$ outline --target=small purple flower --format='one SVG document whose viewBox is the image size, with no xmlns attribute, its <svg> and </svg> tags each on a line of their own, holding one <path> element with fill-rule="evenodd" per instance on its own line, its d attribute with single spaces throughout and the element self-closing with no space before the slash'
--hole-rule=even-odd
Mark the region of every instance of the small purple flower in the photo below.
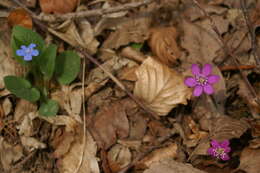
<svg viewBox="0 0 260 173">
<path fill-rule="evenodd" d="M 22 58 L 26 61 L 30 61 L 32 60 L 32 56 L 37 56 L 39 55 L 39 51 L 37 49 L 33 49 L 36 47 L 36 44 L 32 43 L 27 47 L 24 45 L 21 46 L 21 49 L 18 49 L 16 52 L 16 53 L 18 56 L 22 56 L 25 58 Z"/>
<path fill-rule="evenodd" d="M 184 82 L 188 87 L 195 87 L 193 94 L 195 96 L 199 96 L 204 92 L 209 95 L 214 93 L 214 88 L 213 90 L 212 84 L 213 84 L 219 81 L 220 77 L 217 75 L 211 75 L 212 69 L 212 65 L 210 64 L 205 64 L 201 71 L 200 67 L 196 64 L 192 64 L 192 67 L 191 67 L 194 77 L 187 77 Z"/>
<path fill-rule="evenodd" d="M 208 154 L 219 159 L 221 159 L 225 161 L 230 159 L 229 155 L 228 154 L 231 150 L 231 148 L 229 146 L 229 141 L 227 140 L 225 140 L 219 143 L 218 141 L 214 140 L 213 141 L 212 139 L 211 144 L 212 147 L 207 150 Z"/>
</svg>

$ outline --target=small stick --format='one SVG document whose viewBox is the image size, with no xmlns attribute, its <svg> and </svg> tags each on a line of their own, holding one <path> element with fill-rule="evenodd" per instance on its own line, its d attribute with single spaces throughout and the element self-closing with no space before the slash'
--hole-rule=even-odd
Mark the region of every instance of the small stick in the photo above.
<svg viewBox="0 0 260 173">
<path fill-rule="evenodd" d="M 36 19 L 46 22 L 52 22 L 63 21 L 71 19 L 82 18 L 87 17 L 100 16 L 112 13 L 129 10 L 135 8 L 150 4 L 151 2 L 152 4 L 153 0 L 144 0 L 140 2 L 126 3 L 128 4 L 126 4 L 114 7 L 112 7 L 104 9 L 96 9 L 92 10 L 82 11 L 71 13 L 55 15 L 49 15 L 45 14 L 43 15 L 35 16 Z"/>
<path fill-rule="evenodd" d="M 219 40 L 220 40 L 223 45 L 222 44 L 222 49 L 229 55 L 231 56 L 234 63 L 238 69 L 246 85 L 253 96 L 256 102 L 260 105 L 260 102 L 255 90 L 254 89 L 248 80 L 246 75 L 244 73 L 240 67 L 238 59 L 236 55 L 234 55 L 234 53 L 229 50 L 219 31 L 216 26 L 216 25 L 213 20 L 208 14 L 201 6 L 197 1 L 198 0 L 193 0 L 194 4 L 199 8 L 210 21 L 212 29 L 214 30 L 217 35 Z"/>
<path fill-rule="evenodd" d="M 244 70 L 248 70 L 256 68 L 256 66 L 254 65 L 240 65 L 239 68 L 237 66 L 222 66 L 218 68 L 222 71 L 240 70 L 239 69 L 240 67 L 240 69 Z"/>
</svg>

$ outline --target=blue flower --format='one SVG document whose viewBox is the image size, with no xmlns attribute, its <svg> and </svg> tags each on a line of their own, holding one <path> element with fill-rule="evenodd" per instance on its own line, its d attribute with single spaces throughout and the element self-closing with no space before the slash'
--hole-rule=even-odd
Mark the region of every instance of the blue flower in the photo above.
<svg viewBox="0 0 260 173">
<path fill-rule="evenodd" d="M 30 61 L 32 60 L 32 56 L 37 56 L 39 55 L 39 51 L 36 49 L 33 48 L 36 47 L 36 44 L 32 43 L 27 47 L 24 45 L 21 46 L 21 49 L 18 49 L 16 52 L 16 53 L 18 56 L 22 56 L 25 58 L 22 58 L 26 61 Z"/>
</svg>

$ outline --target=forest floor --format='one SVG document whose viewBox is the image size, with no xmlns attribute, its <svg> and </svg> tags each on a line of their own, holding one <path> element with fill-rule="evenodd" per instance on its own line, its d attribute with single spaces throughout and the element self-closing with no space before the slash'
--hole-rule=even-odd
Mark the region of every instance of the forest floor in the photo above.
<svg viewBox="0 0 260 173">
<path fill-rule="evenodd" d="M 255 0 L 0 0 L 0 173 L 157 173 L 260 173 L 260 0 Z M 16 41 L 17 24 L 27 32 L 39 33 L 46 45 L 55 44 L 57 49 L 57 60 L 50 61 L 52 56 L 47 57 L 49 61 L 42 61 L 41 67 L 52 62 L 55 68 L 61 68 L 63 63 L 68 63 L 61 73 L 73 72 L 74 77 L 67 75 L 60 79 L 59 72 L 52 71 L 53 77 L 48 82 L 48 91 L 40 96 L 45 94 L 57 104 L 56 115 L 48 116 L 48 110 L 44 116 L 40 100 L 31 102 L 25 99 L 29 95 L 24 94 L 25 90 L 20 91 L 21 96 L 9 87 L 19 89 L 18 82 L 8 86 L 4 77 L 13 75 L 29 80 L 31 72 L 29 66 L 18 61 L 19 56 L 11 41 Z M 74 51 L 76 55 L 60 58 L 67 50 Z M 43 57 L 41 50 L 34 55 L 32 62 Z M 19 37 L 30 40 L 32 35 L 20 35 Z M 78 72 L 74 63 L 80 56 Z M 36 85 L 37 75 L 30 81 Z"/>
</svg>

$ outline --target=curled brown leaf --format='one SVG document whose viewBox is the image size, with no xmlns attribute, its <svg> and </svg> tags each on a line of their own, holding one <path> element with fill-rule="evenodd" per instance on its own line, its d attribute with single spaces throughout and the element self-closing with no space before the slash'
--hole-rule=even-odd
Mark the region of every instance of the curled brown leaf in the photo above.
<svg viewBox="0 0 260 173">
<path fill-rule="evenodd" d="M 9 13 L 7 20 L 8 20 L 8 24 L 11 26 L 18 25 L 31 29 L 32 29 L 33 24 L 32 23 L 32 19 L 30 15 L 29 16 L 28 12 L 21 8 L 16 8 L 18 9 L 15 9 Z"/>
<path fill-rule="evenodd" d="M 166 27 L 164 28 L 157 28 L 151 29 L 150 33 L 151 33 L 149 41 L 149 46 L 150 46 L 153 53 L 154 54 L 158 57 L 158 60 L 167 65 L 171 65 L 176 62 L 177 59 L 181 56 L 181 52 L 176 42 L 176 39 L 178 35 L 177 30 L 173 27 Z"/>
<path fill-rule="evenodd" d="M 144 62 L 136 71 L 137 79 L 138 79 L 135 85 L 134 95 L 143 100 L 145 105 L 153 111 L 157 113 L 158 115 L 163 116 L 167 115 L 171 110 L 179 104 L 186 104 L 188 99 L 190 99 L 191 95 L 191 90 L 185 86 L 183 80 L 184 80 L 182 75 L 172 69 L 168 68 L 167 66 L 162 64 L 150 57 L 144 61 Z"/>
<path fill-rule="evenodd" d="M 40 4 L 41 10 L 45 13 L 55 13 L 62 14 L 72 12 L 75 8 L 77 4 L 78 0 L 40 0 Z"/>
</svg>

